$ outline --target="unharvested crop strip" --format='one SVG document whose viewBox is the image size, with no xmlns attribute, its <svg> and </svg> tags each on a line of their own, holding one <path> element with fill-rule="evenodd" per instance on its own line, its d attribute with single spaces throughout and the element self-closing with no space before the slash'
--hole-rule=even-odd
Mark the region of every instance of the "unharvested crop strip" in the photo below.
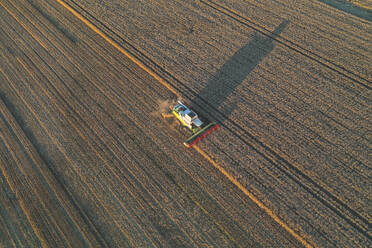
<svg viewBox="0 0 372 248">
<path fill-rule="evenodd" d="M 61 0 L 55 0 L 59 3 L 89 27 L 121 52 L 130 59 L 151 75 L 162 84 L 178 97 L 182 96 L 171 86 L 156 73 L 151 70 L 145 65 L 140 62 L 125 50 L 117 43 L 95 27 L 91 22 L 86 19 L 70 6 Z M 232 177 L 229 173 L 225 171 L 224 175 L 227 176 L 228 174 L 228 179 L 241 190 L 244 189 L 243 193 L 247 195 L 250 198 L 257 204 L 257 202 L 260 203 L 259 207 L 263 209 L 264 211 L 272 217 L 275 216 L 274 220 L 287 231 L 302 244 L 306 247 L 312 247 L 308 242 L 301 237 L 295 232 L 287 225 L 278 218 L 272 211 L 267 208 L 263 208 L 263 204 L 255 198 L 252 199 L 252 194 L 240 184 L 235 184 L 239 182 Z M 217 164 L 208 156 L 198 148 L 194 149 L 197 151 L 210 162 L 218 169 L 223 167 L 216 167 Z"/>
</svg>

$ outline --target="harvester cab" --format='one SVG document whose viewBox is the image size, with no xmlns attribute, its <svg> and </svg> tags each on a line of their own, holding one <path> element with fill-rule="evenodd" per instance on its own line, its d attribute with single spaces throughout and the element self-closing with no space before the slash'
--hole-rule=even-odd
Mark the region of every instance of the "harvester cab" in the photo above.
<svg viewBox="0 0 372 248">
<path fill-rule="evenodd" d="M 180 101 L 173 107 L 171 115 L 163 114 L 163 117 L 176 117 L 182 125 L 186 127 L 192 131 L 193 135 L 188 138 L 184 143 L 185 146 L 189 148 L 194 144 L 198 142 L 219 127 L 217 123 L 213 122 L 210 122 L 206 120 L 202 121 L 196 113 Z"/>
<path fill-rule="evenodd" d="M 197 114 L 182 103 L 183 102 L 178 101 L 178 103 L 173 109 L 173 113 L 179 120 L 183 125 L 187 127 L 195 133 L 196 132 L 200 129 L 203 124 L 203 123 L 199 118 Z"/>
</svg>

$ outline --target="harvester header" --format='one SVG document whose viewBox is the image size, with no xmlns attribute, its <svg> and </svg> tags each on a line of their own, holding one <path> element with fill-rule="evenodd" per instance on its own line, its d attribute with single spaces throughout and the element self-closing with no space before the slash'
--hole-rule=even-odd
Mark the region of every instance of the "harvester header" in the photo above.
<svg viewBox="0 0 372 248">
<path fill-rule="evenodd" d="M 216 123 L 215 122 L 211 122 L 199 131 L 194 134 L 187 139 L 183 144 L 187 147 L 189 148 L 193 145 L 200 141 L 202 139 L 203 139 L 208 135 L 216 130 L 220 126 Z"/>
</svg>

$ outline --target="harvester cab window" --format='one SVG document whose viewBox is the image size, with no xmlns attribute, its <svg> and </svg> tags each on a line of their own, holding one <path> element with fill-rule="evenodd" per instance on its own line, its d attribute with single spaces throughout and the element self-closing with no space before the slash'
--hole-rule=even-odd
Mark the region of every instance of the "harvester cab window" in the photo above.
<svg viewBox="0 0 372 248">
<path fill-rule="evenodd" d="M 197 115 L 195 113 L 191 111 L 192 112 L 188 112 L 190 113 L 188 114 L 191 119 Z"/>
</svg>

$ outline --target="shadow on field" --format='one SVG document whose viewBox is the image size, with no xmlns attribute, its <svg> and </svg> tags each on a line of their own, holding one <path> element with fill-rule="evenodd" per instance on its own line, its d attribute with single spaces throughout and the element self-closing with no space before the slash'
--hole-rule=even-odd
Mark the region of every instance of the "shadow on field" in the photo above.
<svg viewBox="0 0 372 248">
<path fill-rule="evenodd" d="M 59 21 L 53 17 L 49 15 L 39 7 L 32 1 L 27 2 L 45 18 L 54 26 L 55 26 L 57 30 L 58 30 L 67 38 L 74 43 L 78 42 L 77 41 L 77 38 L 75 37 L 61 25 Z"/>
<path fill-rule="evenodd" d="M 359 17 L 368 21 L 372 21 L 372 11 L 366 8 L 361 7 L 354 5 L 351 3 L 344 0 L 317 0 L 328 5 L 332 7 L 345 12 L 353 15 Z"/>
<path fill-rule="evenodd" d="M 284 20 L 269 36 L 265 36 L 259 33 L 255 33 L 253 38 L 250 42 L 240 49 L 213 75 L 199 94 L 193 100 L 192 109 L 198 109 L 198 106 L 202 106 L 206 103 L 212 104 L 214 108 L 219 108 L 224 103 L 227 98 L 243 81 L 249 74 L 274 48 L 274 39 L 280 35 L 288 24 L 288 20 Z M 233 103 L 223 109 L 218 109 L 227 117 L 236 109 L 236 103 Z"/>
</svg>

